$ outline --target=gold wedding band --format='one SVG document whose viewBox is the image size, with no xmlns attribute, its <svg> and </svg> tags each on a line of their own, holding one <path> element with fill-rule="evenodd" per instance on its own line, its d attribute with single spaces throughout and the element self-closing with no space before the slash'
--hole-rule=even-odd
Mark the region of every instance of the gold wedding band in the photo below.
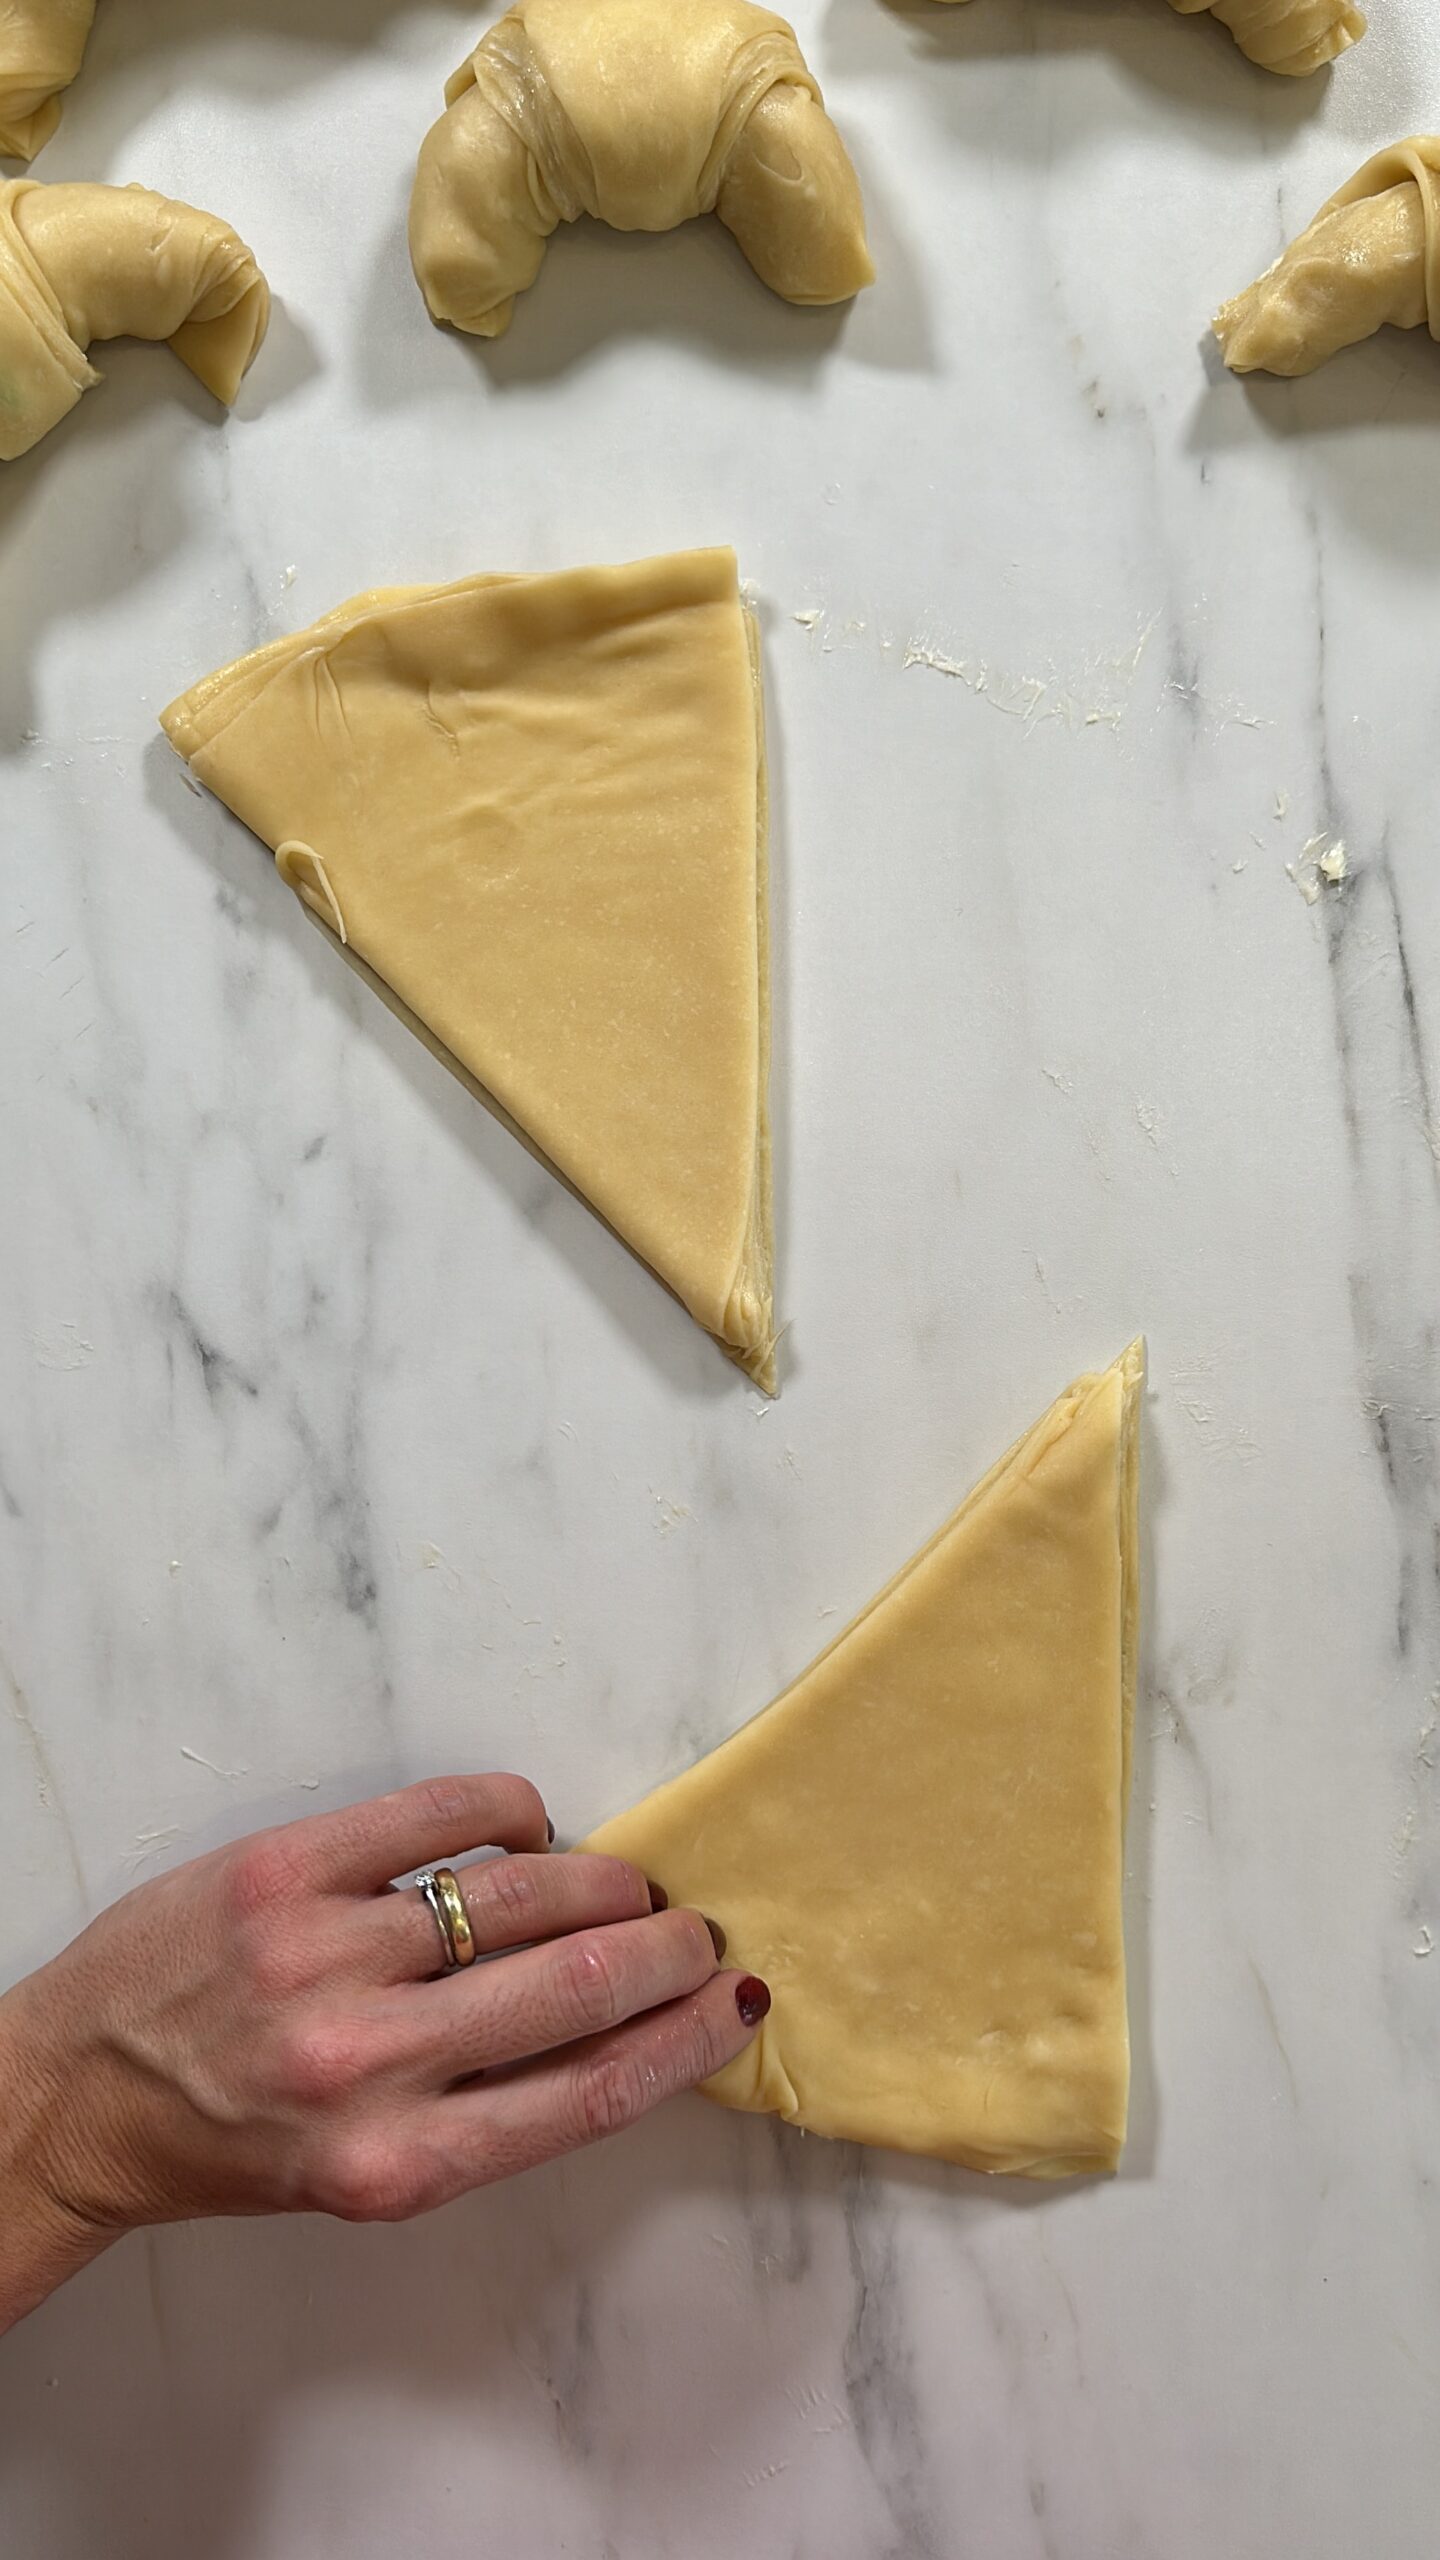
<svg viewBox="0 0 1440 2560">
<path fill-rule="evenodd" d="M 459 1969 L 475 1963 L 477 1951 L 466 1906 L 456 1876 L 447 1866 L 433 1870 L 433 1883 L 444 1910 L 451 1961 Z"/>
<path fill-rule="evenodd" d="M 476 1962 L 477 1951 L 468 1915 L 457 1879 L 448 1867 L 417 1873 L 416 1887 L 432 1913 L 440 1935 L 445 1971 L 462 1969 Z"/>
</svg>

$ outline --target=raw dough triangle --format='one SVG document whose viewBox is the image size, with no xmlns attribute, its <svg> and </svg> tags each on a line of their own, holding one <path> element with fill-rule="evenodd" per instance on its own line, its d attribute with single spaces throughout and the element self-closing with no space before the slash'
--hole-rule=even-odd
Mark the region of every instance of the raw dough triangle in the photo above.
<svg viewBox="0 0 1440 2560">
<path fill-rule="evenodd" d="M 610 568 L 373 592 L 202 682 L 161 715 L 165 731 L 199 776 L 272 848 L 289 883 L 525 1141 L 583 1197 L 763 1388 L 774 1387 L 767 1065 L 768 979 L 763 733 L 755 620 L 741 602 L 733 553 L 718 548 Z"/>
<path fill-rule="evenodd" d="M 1124 2139 L 1129 2071 L 1121 1903 L 1123 1831 L 1135 1689 L 1137 1445 L 1143 1351 L 1137 1343 L 1109 1371 L 1077 1380 L 868 1609 L 774 1704 L 719 1749 L 583 1844 L 634 1861 L 679 1901 L 717 1918 L 729 1937 L 727 1960 L 769 1982 L 774 2006 L 749 2049 L 705 2086 L 709 2095 L 740 2110 L 771 2111 L 821 2134 L 940 2156 L 985 2171 L 1049 2177 L 1114 2168 Z"/>
</svg>

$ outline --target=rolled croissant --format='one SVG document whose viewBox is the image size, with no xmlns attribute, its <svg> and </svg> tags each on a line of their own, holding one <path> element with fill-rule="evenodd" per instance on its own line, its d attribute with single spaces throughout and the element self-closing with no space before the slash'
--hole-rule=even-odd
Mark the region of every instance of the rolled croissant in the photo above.
<svg viewBox="0 0 1440 2560">
<path fill-rule="evenodd" d="M 264 337 L 269 315 L 269 291 L 249 249 L 226 224 L 209 214 L 144 188 L 18 180 L 0 184 L 0 459 L 15 459 L 36 444 L 99 378 L 86 359 L 91 342 L 126 336 L 168 341 L 187 368 L 221 401 L 229 406 Z"/>
<path fill-rule="evenodd" d="M 1370 336 L 1387 323 L 1409 329 L 1427 322 L 1432 337 L 1440 338 L 1440 136 L 1415 136 L 1378 152 L 1327 203 L 1266 274 L 1220 309 L 1213 324 L 1227 366 L 1240 374 L 1260 370 L 1291 378 L 1309 374 L 1335 352 Z"/>
<path fill-rule="evenodd" d="M 1367 22 L 1362 12 L 1348 0 L 1170 0 L 1181 15 L 1208 12 L 1227 27 L 1246 56 L 1258 65 L 1282 75 L 1305 76 L 1323 67 L 1365 35 Z"/>
<path fill-rule="evenodd" d="M 0 0 L 0 155 L 29 160 L 52 134 L 60 118 L 60 94 L 73 81 L 80 67 L 94 15 L 95 0 Z"/>
<path fill-rule="evenodd" d="M 790 301 L 822 305 L 849 298 L 873 278 L 856 175 L 787 22 L 746 0 L 518 0 L 446 86 L 448 109 L 422 146 L 410 213 L 411 261 L 433 316 L 471 334 L 496 337 L 509 325 L 515 297 L 533 282 L 554 228 L 585 213 L 621 230 L 663 231 L 702 213 L 717 212 L 762 280 Z"/>
</svg>

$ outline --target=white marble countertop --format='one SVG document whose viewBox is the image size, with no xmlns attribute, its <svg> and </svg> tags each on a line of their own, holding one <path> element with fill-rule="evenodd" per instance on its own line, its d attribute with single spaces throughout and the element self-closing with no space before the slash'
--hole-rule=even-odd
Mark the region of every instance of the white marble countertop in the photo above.
<svg viewBox="0 0 1440 2560">
<path fill-rule="evenodd" d="M 1439 1948 L 1440 1412 L 1440 871 L 1434 850 L 1440 358 L 1392 334 L 1300 386 L 1218 380 L 1198 346 L 1208 315 L 1376 144 L 1440 119 L 1431 0 L 1374 0 L 1372 37 L 1329 79 L 1286 85 L 1153 0 L 804 1 L 793 13 L 864 175 L 882 281 L 849 315 L 800 315 L 766 296 L 721 234 L 561 237 L 505 344 L 489 353 L 430 330 L 402 253 L 409 168 L 472 13 L 340 0 L 109 0 L 42 176 L 142 177 L 231 217 L 259 251 L 284 307 L 231 421 L 160 351 L 114 350 L 103 389 L 0 487 L 0 1620 L 0 1918 L 12 1975 L 137 1877 L 229 1834 L 451 1764 L 523 1766 L 577 1831 L 733 1728 L 862 1603 L 1066 1378 L 1147 1331 L 1149 1600 L 1129 1918 L 1138 2085 L 1125 2172 L 1108 2186 L 1024 2191 L 823 2145 L 686 2100 L 630 2139 L 407 2229 L 215 2225 L 128 2242 L 0 2349 L 6 2560 L 361 2560 L 473 2550 L 532 2560 L 1273 2560 L 1429 2560 L 1440 2488 Z M 783 1400 L 768 1411 L 651 1283 L 339 966 L 252 840 L 187 786 L 153 719 L 183 682 L 371 582 L 603 558 L 732 538 L 763 607 L 776 787 L 782 1305 L 794 1322 Z M 1320 890 L 1303 849 L 1342 837 L 1351 877 Z"/>
</svg>

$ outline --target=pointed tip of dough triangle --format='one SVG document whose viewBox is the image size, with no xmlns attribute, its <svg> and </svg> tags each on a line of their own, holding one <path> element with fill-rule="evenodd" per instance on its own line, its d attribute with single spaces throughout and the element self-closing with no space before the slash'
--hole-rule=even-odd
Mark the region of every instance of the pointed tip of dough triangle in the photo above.
<svg viewBox="0 0 1440 2560">
<path fill-rule="evenodd" d="M 723 1343 L 719 1346 L 744 1372 L 758 1391 L 771 1401 L 778 1400 L 780 1390 L 776 1347 L 772 1344 L 757 1352 L 740 1352 Z"/>
</svg>

